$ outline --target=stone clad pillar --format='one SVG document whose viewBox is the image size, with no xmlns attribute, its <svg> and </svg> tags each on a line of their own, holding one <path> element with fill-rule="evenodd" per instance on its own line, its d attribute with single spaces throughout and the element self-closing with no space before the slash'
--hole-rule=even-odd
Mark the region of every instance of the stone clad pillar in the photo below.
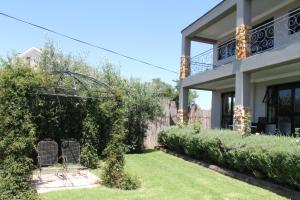
<svg viewBox="0 0 300 200">
<path fill-rule="evenodd" d="M 180 71 L 180 80 L 181 80 L 189 76 L 190 74 L 190 60 L 191 44 L 191 40 L 188 38 L 183 37 L 182 40 L 182 49 L 181 54 Z"/>
<path fill-rule="evenodd" d="M 251 20 L 251 0 L 240 0 L 238 1 L 237 2 L 237 17 L 236 38 L 236 56 L 237 60 L 241 60 L 245 59 L 250 56 L 249 47 L 250 42 L 251 36 L 250 38 Z"/>
<path fill-rule="evenodd" d="M 236 130 L 242 132 L 248 132 L 251 118 L 250 117 L 251 87 L 252 87 L 251 82 L 250 73 L 238 72 L 236 73 L 235 90 L 235 104 L 234 108 L 233 125 L 234 130 Z"/>
<path fill-rule="evenodd" d="M 178 123 L 180 124 L 184 124 L 188 122 L 188 103 L 189 89 L 187 88 L 182 87 L 182 80 L 190 75 L 190 58 L 191 44 L 191 40 L 187 38 L 183 37 L 182 40 L 182 50 L 180 68 L 180 87 L 179 102 L 178 119 L 179 117 Z"/>
<path fill-rule="evenodd" d="M 233 121 L 233 129 L 242 132 L 250 132 L 250 107 L 251 89 L 251 85 L 250 74 L 242 72 L 241 73 L 240 69 L 236 72 L 235 91 L 235 101 Z M 237 16 L 236 39 L 236 57 L 238 61 L 246 59 L 250 56 L 250 51 L 249 51 L 251 36 L 251 0 L 237 0 Z M 239 65 L 239 62 L 236 63 Z"/>
<path fill-rule="evenodd" d="M 243 24 L 240 25 L 240 26 L 236 28 L 236 56 L 237 60 L 242 60 L 248 58 L 250 54 L 249 50 L 250 38 L 250 26 Z"/>
<path fill-rule="evenodd" d="M 183 79 L 189 76 L 190 72 L 190 57 L 186 56 L 182 56 L 181 58 L 180 69 L 180 79 Z"/>
<path fill-rule="evenodd" d="M 181 87 L 179 97 L 179 104 L 178 115 L 179 119 L 178 124 L 186 124 L 188 121 L 188 102 L 189 90 L 185 88 Z"/>
</svg>

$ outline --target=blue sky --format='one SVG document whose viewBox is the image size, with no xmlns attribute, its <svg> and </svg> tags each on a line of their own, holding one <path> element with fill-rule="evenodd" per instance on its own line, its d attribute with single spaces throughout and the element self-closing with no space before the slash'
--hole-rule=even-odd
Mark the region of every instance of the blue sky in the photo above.
<svg viewBox="0 0 300 200">
<path fill-rule="evenodd" d="M 212 0 L 208 1 L 194 0 L 177 1 L 171 0 L 153 0 L 149 1 L 143 0 L 132 0 L 124 1 L 118 0 L 100 1 L 93 0 L 79 1 L 66 1 L 50 0 L 46 1 L 30 0 L 25 1 L 9 0 L 2 1 L 0 11 L 32 22 L 98 45 L 162 66 L 178 71 L 179 69 L 181 46 L 181 30 L 221 1 L 219 0 Z M 1 31 L 0 32 L 0 55 L 5 56 L 13 51 L 21 52 L 32 46 L 37 46 L 42 47 L 48 38 L 53 40 L 56 46 L 66 53 L 72 52 L 73 54 L 86 55 L 88 62 L 92 65 L 98 65 L 108 60 L 119 67 L 123 76 L 139 78 L 145 81 L 160 77 L 163 81 L 173 84 L 173 80 L 178 79 L 177 75 L 150 67 L 142 64 L 127 60 L 103 51 L 82 45 L 58 36 L 25 25 L 0 16 Z M 199 97 L 196 102 L 203 108 L 210 109 L 211 99 L 210 92 L 199 92 Z M 197 44 L 192 46 L 192 55 L 197 54 L 211 47 Z"/>
</svg>

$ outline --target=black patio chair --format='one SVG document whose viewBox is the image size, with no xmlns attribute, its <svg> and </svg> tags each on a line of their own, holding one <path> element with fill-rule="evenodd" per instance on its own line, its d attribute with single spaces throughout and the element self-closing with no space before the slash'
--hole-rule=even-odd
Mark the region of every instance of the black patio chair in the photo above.
<svg viewBox="0 0 300 200">
<path fill-rule="evenodd" d="M 62 158 L 64 167 L 66 170 L 73 169 L 78 169 L 76 170 L 85 169 L 87 168 L 83 166 L 80 163 L 80 144 L 76 140 L 70 139 L 68 140 L 63 140 L 61 144 Z"/>
<path fill-rule="evenodd" d="M 50 139 L 45 139 L 45 140 L 38 142 L 37 149 L 38 156 L 37 158 L 39 171 L 41 176 L 42 167 L 47 167 L 53 165 L 57 165 L 58 163 L 58 144 L 54 141 Z"/>
</svg>

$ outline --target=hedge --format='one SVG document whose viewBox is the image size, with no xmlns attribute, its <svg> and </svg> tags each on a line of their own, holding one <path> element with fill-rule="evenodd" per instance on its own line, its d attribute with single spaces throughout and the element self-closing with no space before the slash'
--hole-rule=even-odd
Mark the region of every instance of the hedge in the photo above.
<svg viewBox="0 0 300 200">
<path fill-rule="evenodd" d="M 33 199 L 37 199 L 36 192 L 29 185 L 33 168 L 33 161 L 31 157 L 34 150 L 36 127 L 31 121 L 32 117 L 30 110 L 31 104 L 35 98 L 32 97 L 35 91 L 34 88 L 44 81 L 29 68 L 19 67 L 12 70 L 12 68 L 6 67 L 0 73 L 0 124 L 0 199 L 22 199 L 26 200 Z"/>
<path fill-rule="evenodd" d="M 278 183 L 284 185 L 292 186 L 293 188 L 300 189 L 300 145 L 295 138 L 273 136 L 253 135 L 245 137 L 236 132 L 228 130 L 201 130 L 201 133 L 192 126 L 185 126 L 183 127 L 172 127 L 162 130 L 159 134 L 159 142 L 163 147 L 194 158 L 214 163 L 221 166 L 236 170 L 243 173 L 249 173 L 257 177 L 270 180 Z"/>
</svg>

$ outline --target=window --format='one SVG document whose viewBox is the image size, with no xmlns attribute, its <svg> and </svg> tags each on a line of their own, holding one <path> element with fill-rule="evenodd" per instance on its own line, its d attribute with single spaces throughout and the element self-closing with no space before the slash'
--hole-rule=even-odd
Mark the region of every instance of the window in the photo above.
<svg viewBox="0 0 300 200">
<path fill-rule="evenodd" d="M 29 66 L 31 63 L 31 58 L 30 57 L 26 57 L 26 61 Z"/>
<path fill-rule="evenodd" d="M 283 134 L 290 135 L 295 132 L 295 128 L 300 128 L 300 82 L 295 83 L 291 83 L 282 85 L 273 86 L 268 88 L 263 102 L 267 104 L 267 115 L 268 123 L 275 124 L 278 130 Z"/>
<path fill-rule="evenodd" d="M 264 22 L 253 27 L 251 34 L 251 54 L 255 54 L 264 52 L 265 51 L 274 47 L 274 20 L 273 18 Z"/>
<path fill-rule="evenodd" d="M 223 93 L 222 96 L 222 112 L 221 123 L 221 127 L 226 129 L 231 128 L 232 128 L 233 122 L 233 110 L 235 102 L 235 93 L 233 92 L 229 92 L 231 93 Z"/>
<path fill-rule="evenodd" d="M 220 45 L 218 48 L 218 60 L 222 60 L 226 58 L 228 58 L 235 55 L 236 43 L 236 41 L 234 40 L 230 40 L 232 41 L 229 41 Z"/>
<path fill-rule="evenodd" d="M 266 92 L 265 96 L 262 102 L 267 104 L 267 111 L 268 115 L 267 119 L 268 123 L 274 124 L 276 120 L 276 110 L 277 100 L 276 93 L 276 89 L 272 87 L 269 87 Z"/>
<path fill-rule="evenodd" d="M 290 89 L 280 89 L 278 93 L 278 112 L 281 113 L 288 114 L 292 112 L 292 90 Z"/>
<path fill-rule="evenodd" d="M 294 102 L 295 100 L 294 104 L 294 108 L 295 112 L 300 112 L 300 88 L 297 88 L 295 89 Z"/>
<path fill-rule="evenodd" d="M 300 8 L 299 8 L 295 10 L 290 12 L 289 17 L 289 33 L 290 35 L 294 34 L 298 32 L 300 32 Z"/>
</svg>

